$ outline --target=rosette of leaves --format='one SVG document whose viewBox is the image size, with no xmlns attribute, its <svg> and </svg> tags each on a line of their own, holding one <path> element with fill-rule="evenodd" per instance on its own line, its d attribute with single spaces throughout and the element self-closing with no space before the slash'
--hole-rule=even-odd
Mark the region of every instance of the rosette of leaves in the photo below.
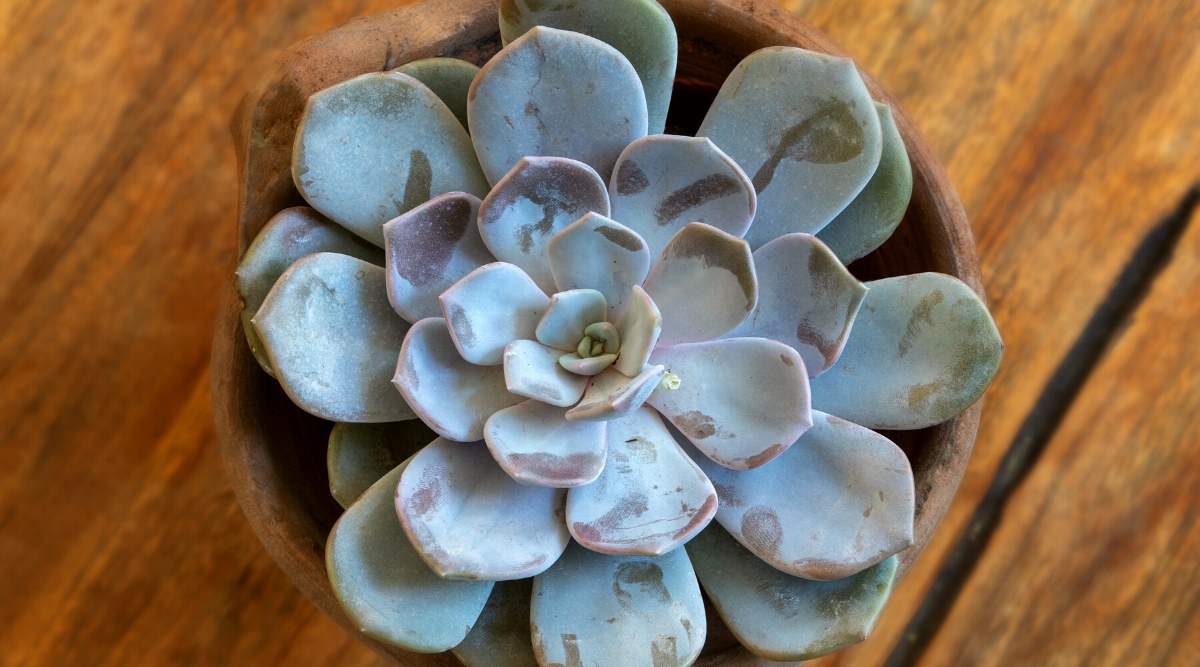
<svg viewBox="0 0 1200 667">
<path fill-rule="evenodd" d="M 282 211 L 264 228 L 237 270 L 248 341 L 261 365 L 302 409 L 336 423 L 328 450 L 331 492 L 347 509 L 329 537 L 326 558 L 332 587 L 351 619 L 375 639 L 417 652 L 453 651 L 467 665 L 688 665 L 706 640 L 702 586 L 725 623 L 750 651 L 769 660 L 802 660 L 843 648 L 866 637 L 891 591 L 899 552 L 913 544 L 914 476 L 903 451 L 876 430 L 924 428 L 951 419 L 976 401 L 995 375 L 1003 346 L 984 303 L 961 281 L 933 272 L 861 283 L 844 266 L 882 244 L 902 219 L 913 186 L 906 149 L 887 106 L 874 103 L 851 61 L 795 48 L 767 48 L 751 54 L 730 73 L 695 138 L 662 134 L 675 70 L 676 36 L 669 16 L 652 0 L 581 0 L 565 5 L 503 0 L 500 13 L 505 47 L 481 69 L 452 59 L 427 60 L 341 82 L 310 97 L 297 131 L 293 167 L 295 184 L 310 206 Z M 429 437 L 400 424 L 418 418 Z"/>
</svg>

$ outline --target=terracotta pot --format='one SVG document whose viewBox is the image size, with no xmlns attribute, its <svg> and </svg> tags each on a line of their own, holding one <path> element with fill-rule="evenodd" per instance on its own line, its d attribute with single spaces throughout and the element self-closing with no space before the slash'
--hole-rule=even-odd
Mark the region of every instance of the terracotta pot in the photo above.
<svg viewBox="0 0 1200 667">
<path fill-rule="evenodd" d="M 419 655 L 381 644 L 358 633 L 335 599 L 326 576 L 324 554 L 327 535 L 342 510 L 328 492 L 325 451 L 331 424 L 302 412 L 258 366 L 248 348 L 241 326 L 232 278 L 224 293 L 214 339 L 212 375 L 214 417 L 227 473 L 244 512 L 268 552 L 303 593 L 326 614 L 379 653 L 403 665 L 458 665 L 451 654 Z M 481 65 L 501 48 L 495 0 L 429 0 L 391 12 L 357 19 L 293 46 L 280 60 L 278 68 L 243 99 L 231 123 L 238 157 L 240 192 L 237 231 L 240 254 L 274 212 L 303 203 L 291 181 L 290 162 L 296 124 L 309 94 L 362 73 L 390 69 L 409 61 L 436 56 L 456 57 Z M 788 45 L 845 56 L 828 37 L 764 0 L 660 0 L 675 22 L 679 38 L 677 85 L 670 122 L 694 131 L 723 79 L 744 56 L 764 46 Z M 910 153 L 914 183 L 912 201 L 902 225 L 883 247 L 850 267 L 862 280 L 926 271 L 942 272 L 961 279 L 983 296 L 978 260 L 962 206 L 946 174 L 907 116 L 867 72 L 862 74 L 874 98 L 890 105 Z M 909 568 L 944 515 L 964 471 L 975 436 L 981 408 L 978 404 L 951 421 L 926 430 L 888 433 L 912 459 L 916 482 L 916 545 L 901 554 L 901 574 Z M 710 607 L 708 640 L 698 666 L 766 665 L 740 646 Z"/>
</svg>

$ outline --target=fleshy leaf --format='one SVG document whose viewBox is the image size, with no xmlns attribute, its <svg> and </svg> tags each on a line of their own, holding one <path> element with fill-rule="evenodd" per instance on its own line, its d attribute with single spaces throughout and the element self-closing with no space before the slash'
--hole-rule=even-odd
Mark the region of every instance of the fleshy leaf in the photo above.
<svg viewBox="0 0 1200 667">
<path fill-rule="evenodd" d="M 869 290 L 841 356 L 832 368 L 812 381 L 813 407 L 873 429 L 920 429 L 949 420 L 972 405 L 983 393 L 997 372 L 1004 346 L 988 310 L 971 289 L 953 277 L 933 272 L 867 282 Z"/>
<path fill-rule="evenodd" d="M 401 477 L 395 496 L 395 506 L 404 530 L 430 567 L 442 578 L 497 581 L 531 577 L 550 567 L 562 553 L 570 539 L 564 520 L 565 490 L 520 485 L 499 466 L 483 443 L 462 443 L 439 438 L 415 455 Z"/>
<path fill-rule="evenodd" d="M 396 488 L 411 459 L 390 472 L 369 488 L 342 516 L 334 526 L 326 546 L 326 566 L 333 592 L 351 620 L 368 636 L 411 651 L 434 653 L 447 650 L 461 642 L 484 608 L 493 586 L 492 582 L 444 580 L 438 577 L 423 560 L 403 531 L 394 506 Z"/>
<path fill-rule="evenodd" d="M 533 650 L 530 629 L 530 615 L 533 578 L 517 580 L 497 582 L 479 618 L 463 642 L 452 649 L 453 654 L 468 667 L 538 667 Z"/>
<path fill-rule="evenodd" d="M 334 426 L 329 437 L 327 453 L 327 467 L 331 494 L 343 508 L 349 507 L 365 490 L 436 437 L 435 433 L 417 419 L 404 422 L 369 424 L 339 423 Z"/>
<path fill-rule="evenodd" d="M 623 417 L 637 410 L 642 406 L 658 384 L 664 372 L 662 366 L 649 366 L 632 379 L 612 368 L 608 368 L 592 377 L 579 404 L 566 413 L 566 418 L 573 421 L 606 421 Z"/>
<path fill-rule="evenodd" d="M 711 479 L 721 498 L 716 520 L 752 552 L 778 570 L 807 579 L 830 580 L 853 575 L 912 545 L 915 506 L 913 473 L 904 452 L 884 436 L 842 419 L 813 411 L 814 426 L 768 465 L 753 470 L 735 471 L 719 466 L 689 447 L 684 447 Z"/>
<path fill-rule="evenodd" d="M 500 0 L 500 32 L 506 45 L 537 25 L 582 33 L 598 39 L 614 47 L 629 60 L 640 78 L 647 102 L 649 134 L 661 134 L 664 129 L 676 69 L 677 51 L 677 36 L 672 20 L 665 10 L 654 0 L 577 0 L 571 3 L 549 3 L 525 0 Z"/>
<path fill-rule="evenodd" d="M 479 229 L 485 243 L 497 258 L 520 267 L 549 295 L 556 291 L 546 246 L 552 237 L 590 211 L 609 214 L 609 202 L 604 182 L 590 166 L 579 161 L 561 157 L 523 157 L 495 186 L 484 201 L 479 213 Z"/>
<path fill-rule="evenodd" d="M 558 407 L 567 407 L 575 404 L 581 397 L 588 382 L 585 376 L 572 373 L 562 367 L 559 362 L 562 351 L 528 340 L 516 340 L 509 344 L 504 351 L 504 370 L 506 385 L 509 392 L 540 401 Z"/>
<path fill-rule="evenodd" d="M 346 228 L 378 246 L 384 246 L 382 224 L 447 191 L 460 191 L 483 197 L 489 189 L 467 133 L 447 106 L 428 88 L 410 76 L 395 72 L 364 74 L 311 95 L 297 129 L 292 169 L 294 183 L 309 204 Z"/>
<path fill-rule="evenodd" d="M 264 347 L 253 327 L 251 321 L 273 286 L 284 271 L 300 258 L 318 252 L 332 252 L 351 256 L 378 265 L 383 266 L 383 257 L 378 249 L 309 207 L 292 207 L 277 213 L 265 226 L 249 247 L 235 275 L 237 292 L 243 303 L 242 323 L 250 348 L 263 370 L 275 377 Z"/>
<path fill-rule="evenodd" d="M 834 581 L 815 581 L 792 576 L 771 567 L 747 550 L 718 525 L 710 525 L 686 546 L 697 576 L 721 617 L 741 644 L 758 656 L 774 661 L 808 660 L 840 650 L 862 641 L 869 635 L 891 592 L 897 570 L 898 558 L 894 556 L 856 575 Z"/>
<path fill-rule="evenodd" d="M 630 377 L 642 371 L 655 347 L 661 334 L 662 326 L 662 316 L 656 305 L 640 286 L 634 286 L 631 291 L 630 303 L 616 325 L 622 342 L 622 348 L 615 365 L 616 370 Z"/>
<path fill-rule="evenodd" d="M 438 298 L 440 294 L 472 271 L 495 260 L 481 239 L 475 222 L 480 204 L 480 199 L 465 193 L 447 193 L 421 205 L 384 225 L 385 247 L 387 259 L 387 289 L 389 299 L 397 313 L 410 322 L 442 315 Z"/>
<path fill-rule="evenodd" d="M 531 400 L 493 414 L 486 424 L 484 434 L 488 447 L 499 464 L 518 482 L 529 485 L 565 488 L 590 484 L 599 476 L 605 465 L 607 448 L 605 422 L 573 422 L 565 420 L 566 409 Z"/>
<path fill-rule="evenodd" d="M 817 234 L 818 238 L 827 244 L 843 263 L 847 264 L 866 255 L 883 244 L 899 225 L 910 202 L 913 182 L 911 166 L 906 148 L 889 107 L 876 101 L 875 105 L 882 129 L 882 155 L 878 168 L 860 194 L 832 221 Z"/>
<path fill-rule="evenodd" d="M 537 325 L 549 305 L 549 298 L 524 272 L 512 264 L 497 262 L 476 269 L 443 293 L 439 299 L 456 347 L 463 358 L 475 364 L 486 365 L 502 365 L 504 348 L 514 340 L 534 338 Z"/>
<path fill-rule="evenodd" d="M 561 356 L 559 360 L 560 365 L 571 373 L 583 376 L 596 376 L 611 366 L 616 359 L 616 354 L 609 354 L 586 358 L 580 357 L 576 352 Z"/>
<path fill-rule="evenodd" d="M 393 382 L 423 421 L 441 436 L 457 441 L 470 442 L 482 439 L 484 423 L 495 412 L 522 402 L 525 398 L 509 393 L 506 389 L 503 368 L 498 366 L 480 366 L 466 361 L 459 355 L 443 318 L 428 318 L 413 325 L 404 341 Z"/>
<path fill-rule="evenodd" d="M 554 566 L 534 579 L 531 617 L 533 646 L 540 665 L 619 665 L 623 667 L 687 667 L 697 658 L 706 638 L 706 620 L 703 602 L 694 571 L 684 549 L 659 556 L 614 556 L 594 552 L 573 543 Z"/>
<path fill-rule="evenodd" d="M 815 377 L 830 367 L 841 353 L 867 288 L 850 274 L 830 249 L 813 236 L 796 233 L 783 236 L 760 247 L 753 255 L 759 290 L 758 302 L 753 313 L 727 337 L 761 337 L 780 341 L 792 347 L 800 354 L 810 377 Z"/>
<path fill-rule="evenodd" d="M 394 71 L 411 76 L 419 81 L 432 91 L 441 100 L 460 122 L 464 129 L 468 129 L 467 98 L 470 86 L 480 68 L 463 60 L 439 57 L 414 61 L 398 67 Z"/>
<path fill-rule="evenodd" d="M 507 46 L 485 65 L 473 84 L 468 99 L 471 136 L 488 181 L 495 183 L 525 156 L 560 156 L 586 162 L 607 182 L 619 153 L 632 141 L 646 135 L 647 121 L 646 101 L 638 75 L 627 59 L 611 46 L 587 35 L 537 26 Z"/>
<path fill-rule="evenodd" d="M 696 135 L 709 137 L 749 175 L 757 193 L 757 217 L 745 237 L 754 250 L 780 235 L 796 232 L 815 234 L 841 212 L 863 189 L 880 163 L 882 141 L 879 119 L 872 100 L 852 61 L 793 47 L 768 47 L 750 54 L 729 74 Z"/>
<path fill-rule="evenodd" d="M 803 362 L 795 350 L 779 342 L 760 338 L 737 338 L 709 342 L 657 348 L 650 358 L 650 363 L 662 365 L 681 380 L 676 390 L 658 390 L 646 401 L 661 412 L 704 454 L 724 467 L 739 470 L 757 468 L 777 457 L 812 425 L 808 381 Z"/>
<path fill-rule="evenodd" d="M 583 329 L 594 323 L 604 321 L 608 314 L 607 302 L 603 294 L 593 289 L 576 289 L 556 293 L 551 296 L 550 303 L 542 319 L 538 324 L 535 333 L 537 340 L 545 345 L 566 351 L 574 351 L 584 336 Z"/>
<path fill-rule="evenodd" d="M 589 549 L 606 553 L 630 555 L 656 555 L 668 552 L 687 541 L 709 523 L 717 509 L 718 496 L 708 478 L 676 442 L 656 413 L 648 408 L 640 408 L 627 416 L 607 423 L 608 463 L 598 479 L 592 484 L 571 489 L 568 494 L 567 523 L 574 538 Z"/>
<path fill-rule="evenodd" d="M 652 135 L 638 140 L 627 146 L 618 160 L 609 187 L 613 218 L 621 221 L 642 236 L 648 244 L 651 256 L 657 257 L 673 236 L 685 225 L 692 222 L 706 223 L 740 239 L 748 230 L 755 214 L 756 196 L 750 180 L 738 165 L 707 138 L 670 135 Z"/>
<path fill-rule="evenodd" d="M 672 345 L 710 340 L 721 336 L 737 328 L 754 308 L 757 301 L 758 286 L 750 248 L 745 241 L 708 225 L 693 222 L 683 227 L 670 241 L 659 256 L 642 286 L 663 314 L 663 324 L 659 344 Z"/>
<path fill-rule="evenodd" d="M 595 289 L 604 296 L 608 305 L 607 319 L 615 322 L 627 305 L 631 288 L 642 283 L 650 269 L 650 255 L 645 242 L 636 232 L 597 213 L 588 213 L 552 238 L 548 246 L 550 264 L 556 285 L 563 291 L 584 288 Z"/>
<path fill-rule="evenodd" d="M 269 360 L 288 396 L 302 409 L 321 418 L 344 422 L 392 422 L 415 418 L 416 414 L 388 384 L 408 325 L 392 309 L 386 298 L 385 269 L 353 257 L 332 253 L 316 253 L 294 263 L 276 282 L 252 322 L 268 353 Z"/>
</svg>

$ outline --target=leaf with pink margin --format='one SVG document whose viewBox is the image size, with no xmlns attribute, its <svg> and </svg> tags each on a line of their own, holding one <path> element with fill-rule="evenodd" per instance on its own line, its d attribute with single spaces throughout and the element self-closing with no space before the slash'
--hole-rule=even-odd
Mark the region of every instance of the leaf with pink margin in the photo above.
<svg viewBox="0 0 1200 667">
<path fill-rule="evenodd" d="M 867 288 L 853 277 L 833 253 L 814 236 L 797 233 L 780 237 L 760 247 L 753 255 L 759 290 L 758 303 L 750 317 L 725 337 L 761 337 L 780 341 L 794 348 L 803 359 L 810 378 L 821 374 L 835 362 L 844 346 Z"/>
<path fill-rule="evenodd" d="M 736 338 L 716 341 L 658 348 L 651 356 L 650 363 L 662 365 L 680 380 L 679 388 L 672 390 L 659 389 L 646 402 L 660 411 L 705 455 L 722 466 L 737 470 L 757 468 L 777 457 L 812 425 L 808 380 L 803 362 L 795 350 L 779 342 L 760 338 Z"/>
<path fill-rule="evenodd" d="M 711 483 L 702 471 L 680 447 L 654 411 L 644 407 L 623 418 L 607 422 L 608 463 L 598 479 L 591 484 L 571 489 L 568 494 L 567 523 L 573 537 L 587 548 L 605 553 L 628 555 L 659 555 L 674 549 L 688 540 L 709 523 L 717 509 L 718 498 Z"/>
<path fill-rule="evenodd" d="M 503 363 L 503 352 L 506 346 L 515 340 L 534 339 L 537 325 L 549 305 L 549 299 L 526 274 L 514 265 L 502 262 L 496 262 L 476 269 L 440 295 L 439 300 L 455 346 L 464 359 L 472 363 L 482 365 L 498 365 Z"/>
<path fill-rule="evenodd" d="M 664 373 L 663 366 L 648 366 L 637 376 L 630 378 L 610 367 L 592 377 L 581 401 L 565 415 L 567 419 L 573 421 L 604 421 L 621 418 L 640 408 L 657 386 Z"/>
<path fill-rule="evenodd" d="M 741 239 L 705 224 L 692 223 L 683 227 L 666 246 L 651 269 L 643 285 L 644 289 L 662 313 L 663 323 L 659 344 L 672 345 L 710 340 L 728 333 L 738 327 L 754 308 L 758 297 L 758 288 L 754 265 L 749 245 Z"/>
<path fill-rule="evenodd" d="M 519 579 L 534 576 L 551 566 L 560 556 L 570 540 L 564 521 L 565 490 L 520 485 L 499 466 L 483 443 L 462 443 L 439 438 L 416 454 L 401 477 L 395 496 L 396 511 L 405 532 L 429 566 L 442 578 L 493 581 Z"/>
<path fill-rule="evenodd" d="M 615 323 L 626 307 L 631 289 L 644 281 L 650 268 L 651 257 L 644 240 L 634 231 L 623 225 L 596 213 L 588 213 L 557 234 L 550 242 L 548 249 L 551 268 L 558 288 L 563 291 L 585 288 L 597 290 L 605 297 L 608 307 L 607 319 Z"/>
<path fill-rule="evenodd" d="M 493 414 L 485 426 L 484 435 L 488 447 L 499 464 L 517 481 L 523 484 L 561 488 L 581 486 L 592 483 L 605 467 L 607 447 L 605 422 L 572 422 L 565 418 L 566 409 L 531 400 Z"/>
<path fill-rule="evenodd" d="M 440 435 L 452 440 L 470 442 L 482 439 L 485 422 L 493 413 L 524 401 L 524 397 L 509 393 L 506 388 L 503 368 L 498 366 L 480 366 L 466 361 L 459 355 L 443 318 L 428 318 L 413 325 L 404 341 L 393 382 L 423 421 Z"/>
<path fill-rule="evenodd" d="M 588 382 L 586 377 L 572 373 L 562 367 L 558 361 L 563 352 L 529 340 L 517 340 L 506 346 L 504 354 L 504 371 L 506 386 L 509 392 L 560 407 L 567 407 L 575 404 L 583 394 Z"/>
</svg>

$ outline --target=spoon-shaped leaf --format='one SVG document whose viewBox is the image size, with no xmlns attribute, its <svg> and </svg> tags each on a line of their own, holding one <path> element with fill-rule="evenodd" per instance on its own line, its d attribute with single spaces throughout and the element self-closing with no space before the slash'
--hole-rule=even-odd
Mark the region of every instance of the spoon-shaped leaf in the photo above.
<svg viewBox="0 0 1200 667">
<path fill-rule="evenodd" d="M 344 507 L 348 507 L 370 486 L 435 438 L 436 434 L 418 419 L 403 422 L 371 424 L 338 423 L 333 427 L 328 441 L 327 465 L 331 495 Z"/>
<path fill-rule="evenodd" d="M 566 371 L 558 361 L 564 352 L 531 340 L 516 340 L 509 344 L 504 350 L 504 370 L 506 385 L 509 392 L 547 403 L 559 407 L 567 407 L 573 405 L 580 399 L 588 383 L 587 377 Z"/>
<path fill-rule="evenodd" d="M 488 447 L 497 461 L 514 479 L 523 484 L 561 488 L 581 486 L 594 482 L 605 466 L 607 449 L 605 422 L 572 422 L 565 418 L 566 409 L 531 400 L 493 414 L 486 424 L 484 434 Z"/>
<path fill-rule="evenodd" d="M 640 408 L 657 386 L 664 373 L 663 366 L 647 366 L 641 373 L 631 378 L 610 367 L 595 375 L 591 379 L 581 401 L 566 414 L 566 418 L 573 421 L 606 421 L 619 418 L 632 413 Z"/>
<path fill-rule="evenodd" d="M 549 305 L 535 332 L 537 340 L 543 344 L 560 350 L 569 351 L 575 350 L 584 336 L 584 329 L 593 323 L 605 321 L 609 311 L 604 295 L 593 289 L 576 289 L 559 292 L 551 296 Z"/>
<path fill-rule="evenodd" d="M 468 130 L 467 101 L 470 85 L 479 71 L 479 67 L 465 61 L 453 58 L 442 58 L 438 57 L 414 61 L 398 67 L 394 71 L 411 76 L 426 86 L 441 100 L 460 122 L 464 128 Z"/>
<path fill-rule="evenodd" d="M 456 346 L 463 358 L 472 363 L 483 365 L 498 365 L 503 363 L 503 352 L 506 346 L 515 340 L 534 340 L 537 325 L 549 305 L 549 299 L 528 276 L 516 266 L 501 261 L 481 267 L 469 274 L 440 295 L 439 299 Z"/>
<path fill-rule="evenodd" d="M 560 290 L 591 289 L 599 291 L 605 298 L 608 306 L 607 319 L 615 322 L 627 305 L 631 289 L 644 281 L 649 270 L 651 258 L 645 241 L 634 231 L 597 213 L 588 213 L 551 239 L 548 247 L 550 264 L 555 283 Z"/>
</svg>

